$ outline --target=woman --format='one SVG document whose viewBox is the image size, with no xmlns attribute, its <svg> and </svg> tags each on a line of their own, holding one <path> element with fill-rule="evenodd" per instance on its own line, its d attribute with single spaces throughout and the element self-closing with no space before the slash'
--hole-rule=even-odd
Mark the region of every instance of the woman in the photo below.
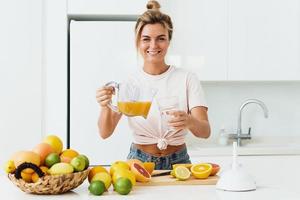
<svg viewBox="0 0 300 200">
<path fill-rule="evenodd" d="M 133 130 L 134 142 L 131 146 L 128 159 L 138 159 L 144 162 L 155 162 L 156 166 L 155 169 L 171 169 L 173 164 L 180 163 L 191 163 L 184 140 L 188 130 L 195 136 L 201 138 L 208 138 L 210 135 L 210 128 L 207 113 L 207 106 L 205 102 L 203 91 L 199 81 L 195 75 L 182 69 L 167 65 L 165 62 L 165 57 L 172 38 L 173 28 L 172 22 L 169 16 L 159 11 L 160 6 L 158 2 L 154 1 L 150 1 L 147 5 L 147 10 L 138 18 L 135 29 L 136 37 L 136 46 L 143 59 L 143 68 L 128 80 L 138 84 L 148 85 L 158 90 L 155 99 L 159 105 L 159 99 L 163 97 L 168 98 L 174 96 L 178 97 L 179 110 L 169 111 L 168 115 L 172 116 L 169 120 L 167 126 L 172 128 L 170 129 L 161 126 L 161 112 L 158 111 L 158 107 L 153 102 L 149 113 L 147 119 L 140 117 L 128 117 L 130 128 Z M 111 136 L 122 115 L 111 110 L 108 106 L 113 94 L 113 88 L 104 86 L 98 89 L 96 94 L 97 102 L 101 105 L 101 110 L 98 122 L 99 132 L 100 136 L 104 139 Z"/>
</svg>

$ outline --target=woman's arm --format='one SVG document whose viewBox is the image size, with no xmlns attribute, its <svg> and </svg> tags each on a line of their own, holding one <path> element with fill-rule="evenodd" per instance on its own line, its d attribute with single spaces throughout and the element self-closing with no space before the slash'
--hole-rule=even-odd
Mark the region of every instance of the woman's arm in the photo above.
<svg viewBox="0 0 300 200">
<path fill-rule="evenodd" d="M 205 107 L 200 106 L 192 109 L 190 115 L 188 115 L 188 119 L 189 117 L 187 128 L 197 137 L 203 138 L 207 138 L 210 136 L 210 132 L 211 132 L 207 114 L 207 108 Z"/>
<path fill-rule="evenodd" d="M 112 135 L 112 134 L 120 119 L 122 115 L 111 110 L 108 106 L 108 105 L 111 101 L 112 96 L 114 93 L 114 88 L 105 86 L 96 90 L 96 99 L 99 104 L 101 108 L 101 109 L 98 121 L 98 126 L 99 134 L 103 139 L 107 138 Z"/>
<path fill-rule="evenodd" d="M 173 119 L 169 121 L 169 125 L 173 127 L 178 130 L 181 130 L 186 128 L 190 130 L 196 137 L 204 138 L 208 138 L 210 135 L 210 126 L 208 120 L 207 112 L 207 108 L 202 106 L 198 106 L 200 107 L 194 107 L 189 114 L 183 111 L 172 111 L 168 112 L 175 117 Z"/>
<path fill-rule="evenodd" d="M 104 139 L 105 139 L 111 136 L 120 119 L 122 115 L 113 111 L 108 107 L 102 107 L 98 121 L 98 127 L 100 136 Z"/>
</svg>

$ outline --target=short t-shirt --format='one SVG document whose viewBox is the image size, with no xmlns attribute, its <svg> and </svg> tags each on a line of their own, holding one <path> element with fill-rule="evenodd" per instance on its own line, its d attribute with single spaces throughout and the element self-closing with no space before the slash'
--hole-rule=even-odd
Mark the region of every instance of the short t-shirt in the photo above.
<svg viewBox="0 0 300 200">
<path fill-rule="evenodd" d="M 152 102 L 147 118 L 139 117 L 128 117 L 129 126 L 133 133 L 134 143 L 139 144 L 157 144 L 159 149 L 165 149 L 169 145 L 182 145 L 185 141 L 185 136 L 188 132 L 188 130 L 172 131 L 164 123 L 166 122 L 162 120 L 163 116 L 159 109 L 159 100 L 162 99 L 176 97 L 178 100 L 178 109 L 189 113 L 194 107 L 201 106 L 208 107 L 205 98 L 204 92 L 199 80 L 195 74 L 174 66 L 170 66 L 166 72 L 158 75 L 152 75 L 148 74 L 142 70 L 140 70 L 132 75 L 127 81 L 138 86 L 152 88 L 157 91 Z"/>
</svg>

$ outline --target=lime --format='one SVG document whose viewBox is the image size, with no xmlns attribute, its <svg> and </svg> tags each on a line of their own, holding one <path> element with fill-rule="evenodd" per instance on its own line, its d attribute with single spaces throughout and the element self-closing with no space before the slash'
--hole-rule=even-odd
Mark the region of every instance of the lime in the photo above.
<svg viewBox="0 0 300 200">
<path fill-rule="evenodd" d="M 78 171 L 83 171 L 85 167 L 85 159 L 81 157 L 77 156 L 78 157 L 73 158 L 70 163 L 73 167 L 75 171 L 80 172 Z"/>
<path fill-rule="evenodd" d="M 102 195 L 104 193 L 105 189 L 105 184 L 101 181 L 97 180 L 92 182 L 91 183 L 88 188 L 91 194 L 92 193 L 94 195 Z"/>
<path fill-rule="evenodd" d="M 118 178 L 114 185 L 114 187 L 115 191 L 122 195 L 127 195 L 132 189 L 132 185 L 131 181 L 127 178 L 121 177 L 122 178 Z"/>
<path fill-rule="evenodd" d="M 183 166 L 179 166 L 174 169 L 174 173 L 175 177 L 179 180 L 186 180 L 190 178 L 191 173 L 188 169 L 187 167 Z"/>
<path fill-rule="evenodd" d="M 46 157 L 45 162 L 46 166 L 50 168 L 52 166 L 55 164 L 60 162 L 61 160 L 60 161 L 60 156 L 56 153 L 51 153 Z"/>
<path fill-rule="evenodd" d="M 85 160 L 85 168 L 83 169 L 87 169 L 89 166 L 89 161 L 88 157 L 82 154 L 78 155 L 80 156 L 76 156 L 79 157 Z"/>
</svg>

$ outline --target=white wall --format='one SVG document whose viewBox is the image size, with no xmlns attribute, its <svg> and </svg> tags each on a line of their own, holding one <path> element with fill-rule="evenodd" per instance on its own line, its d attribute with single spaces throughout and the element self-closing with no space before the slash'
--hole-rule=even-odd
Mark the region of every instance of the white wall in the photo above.
<svg viewBox="0 0 300 200">
<path fill-rule="evenodd" d="M 0 20 L 1 24 L 0 39 L 0 89 L 1 93 L 0 106 L 0 165 L 9 158 L 13 152 L 24 149 L 31 149 L 41 138 L 42 97 L 41 93 L 42 87 L 42 83 L 41 79 L 42 75 L 42 1 L 34 0 L 11 0 L 2 2 L 0 8 Z"/>
<path fill-rule="evenodd" d="M 43 117 L 44 121 L 43 126 L 43 134 L 54 134 L 59 136 L 63 141 L 64 145 L 66 145 L 66 140 L 67 98 L 67 0 L 44 0 L 45 4 L 45 18 L 44 23 L 45 25 L 43 30 L 44 34 L 44 46 L 43 48 L 45 52 L 44 65 L 44 77 L 43 81 L 45 84 L 45 90 L 43 91 L 44 99 L 44 110 Z"/>
<path fill-rule="evenodd" d="M 228 133 L 236 133 L 239 108 L 246 99 L 253 98 L 259 99 L 265 103 L 269 111 L 269 117 L 265 119 L 262 108 L 255 104 L 249 104 L 243 109 L 242 116 L 242 123 L 243 133 L 247 133 L 249 127 L 252 128 L 251 133 L 254 138 L 265 137 L 279 137 L 284 136 L 288 137 L 292 136 L 296 136 L 300 137 L 299 123 L 300 117 L 300 89 L 300 82 L 204 82 L 203 85 L 206 95 L 209 107 L 209 118 L 212 129 L 212 136 L 209 140 L 210 143 L 217 137 L 221 127 L 224 126 Z M 198 140 L 191 136 L 188 136 L 188 143 L 193 144 L 200 144 L 203 140 Z"/>
<path fill-rule="evenodd" d="M 249 125 L 252 127 L 252 133 L 254 137 L 262 136 L 285 135 L 300 135 L 297 128 L 297 121 L 299 118 L 299 102 L 300 97 L 296 92 L 300 87 L 300 82 L 282 82 L 278 81 L 266 82 L 245 82 L 241 81 L 231 82 L 222 81 L 220 82 L 203 82 L 207 94 L 207 98 L 209 105 L 209 116 L 212 127 L 212 136 L 216 135 L 222 124 L 231 132 L 235 132 L 238 109 L 242 102 L 248 98 L 257 98 L 263 100 L 269 108 L 270 116 L 268 119 L 264 119 L 260 108 L 254 105 L 250 105 L 245 108 L 243 127 L 247 129 Z M 47 13 L 45 33 L 46 65 L 47 78 L 46 83 L 46 99 L 44 132 L 58 134 L 65 140 L 66 128 L 66 67 L 67 65 L 66 42 L 67 28 L 66 17 L 67 13 L 72 14 L 101 14 L 106 5 L 110 9 L 111 13 L 115 13 L 113 5 L 116 1 L 76 0 L 46 0 Z M 222 14 L 220 11 L 219 18 L 212 18 L 216 21 L 212 25 L 209 30 L 216 34 L 217 30 L 214 29 L 213 25 L 222 25 L 222 20 L 227 14 L 225 9 Z M 209 44 L 214 44 L 217 50 L 219 42 L 212 43 L 208 41 L 208 44 L 212 56 L 215 49 Z M 211 1 L 206 1 L 205 7 L 213 8 Z M 211 37 L 211 41 L 215 40 L 216 36 L 208 33 L 204 36 Z M 222 54 L 227 44 L 222 44 L 219 54 Z M 187 141 L 192 142 L 197 141 L 193 137 L 189 137 Z M 176 9 L 178 5 L 174 3 L 168 10 L 172 10 L 173 5 Z M 161 1 L 163 8 L 168 3 Z M 184 15 L 184 9 L 182 9 L 179 14 Z M 217 8 L 221 11 L 222 5 Z M 217 41 L 222 40 L 219 36 Z M 220 59 L 219 63 L 225 62 Z M 222 34 L 227 30 L 224 28 Z M 215 59 L 213 55 L 210 60 Z M 87 3 L 91 3 L 91 8 Z M 124 6 L 124 10 L 129 9 Z M 177 20 L 182 20 L 179 16 Z M 216 79 L 206 79 L 210 81 Z M 218 63 L 213 66 L 219 66 Z M 143 7 L 141 11 L 145 11 Z M 273 70 L 272 73 L 277 73 Z"/>
</svg>

